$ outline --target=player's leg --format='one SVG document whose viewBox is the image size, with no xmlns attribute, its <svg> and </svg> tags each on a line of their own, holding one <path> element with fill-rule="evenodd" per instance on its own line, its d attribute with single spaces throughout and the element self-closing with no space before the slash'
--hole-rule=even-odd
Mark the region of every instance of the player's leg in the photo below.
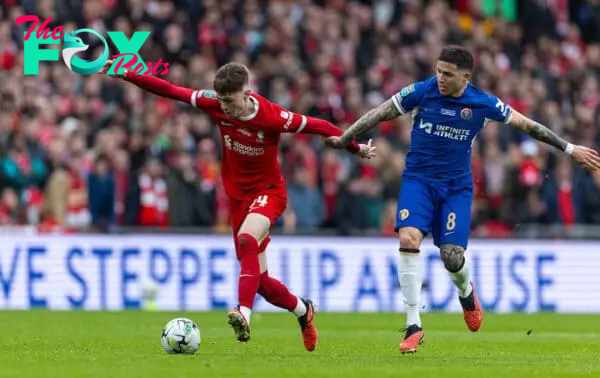
<svg viewBox="0 0 600 378">
<path fill-rule="evenodd" d="M 233 310 L 228 313 L 228 321 L 234 330 L 239 341 L 244 342 L 250 340 L 250 321 L 253 304 L 260 284 L 261 272 L 259 254 L 260 250 L 259 245 L 267 236 L 271 225 L 269 218 L 261 214 L 255 213 L 251 213 L 246 216 L 235 237 L 236 251 L 238 259 L 240 263 L 240 273 L 238 281 L 238 301 L 239 307 Z"/>
<path fill-rule="evenodd" d="M 293 313 L 297 317 L 301 330 L 305 348 L 309 351 L 314 351 L 318 342 L 318 333 L 314 323 L 314 317 L 315 313 L 314 306 L 311 300 L 298 297 L 291 292 L 283 283 L 269 275 L 266 263 L 266 255 L 264 252 L 266 249 L 266 243 L 263 243 L 261 258 L 261 270 L 264 262 L 264 271 L 261 275 L 260 283 L 258 293 L 265 298 L 266 301 L 275 306 L 286 310 Z"/>
<path fill-rule="evenodd" d="M 265 298 L 266 301 L 277 307 L 290 311 L 297 317 L 301 330 L 305 348 L 309 351 L 314 351 L 318 342 L 318 332 L 314 324 L 315 309 L 311 300 L 294 295 L 283 283 L 269 275 L 266 256 L 266 249 L 270 241 L 270 236 L 268 236 L 261 242 L 260 249 L 259 260 L 261 273 L 258 293 Z M 272 225 L 283 213 L 287 205 L 287 198 L 283 196 L 272 195 L 264 207 L 256 207 L 254 211 L 260 212 L 269 218 Z"/>
<path fill-rule="evenodd" d="M 400 255 L 398 269 L 399 281 L 403 298 L 404 307 L 406 312 L 406 333 L 399 347 L 402 353 L 416 353 L 418 345 L 422 343 L 424 335 L 420 315 L 420 296 L 422 284 L 421 270 L 420 247 L 424 235 L 419 229 L 412 227 L 406 227 L 399 230 L 400 244 Z"/>
<path fill-rule="evenodd" d="M 239 287 L 242 284 L 241 271 L 238 280 L 238 306 L 227 313 L 228 322 L 233 329 L 238 341 L 245 342 L 250 339 L 250 329 L 249 325 L 250 315 L 240 304 L 240 297 L 244 295 Z M 241 266 L 242 262 L 242 259 L 247 248 L 242 249 L 239 236 L 241 227 L 247 216 L 249 206 L 251 202 L 238 200 L 230 199 L 229 204 L 234 242 L 236 252 L 236 256 Z"/>
<path fill-rule="evenodd" d="M 303 317 L 307 314 L 309 306 L 312 310 L 312 302 L 294 295 L 283 283 L 275 278 L 270 276 L 268 270 L 267 270 L 261 274 L 258 292 L 266 301 L 275 306 L 293 313 L 299 318 Z"/>
<path fill-rule="evenodd" d="M 314 307 L 310 300 L 300 298 L 294 295 L 279 281 L 269 276 L 265 251 L 270 239 L 269 233 L 272 225 L 281 215 L 285 209 L 287 202 L 285 196 L 264 194 L 259 196 L 249 207 L 247 214 L 237 233 L 236 246 L 237 253 L 241 266 L 238 288 L 239 304 L 239 310 L 234 310 L 229 313 L 229 321 L 236 332 L 239 341 L 248 341 L 250 332 L 249 327 L 253 303 L 257 292 L 263 296 L 269 303 L 292 312 L 296 315 L 301 326 L 305 347 L 310 351 L 315 349 L 318 339 L 318 334 L 313 322 L 314 316 Z"/>
<path fill-rule="evenodd" d="M 441 257 L 445 267 L 458 290 L 459 300 L 463 309 L 465 322 L 471 331 L 476 331 L 481 327 L 483 320 L 483 313 L 471 280 L 470 263 L 465 256 L 470 228 L 472 192 L 469 188 L 448 195 L 441 208 L 441 223 L 437 225 L 439 231 L 434 239 L 440 249 Z"/>
<path fill-rule="evenodd" d="M 400 352 L 405 353 L 414 353 L 423 339 L 423 333 L 420 315 L 420 296 L 422 284 L 420 249 L 421 243 L 425 235 L 429 232 L 434 213 L 433 199 L 428 185 L 413 179 L 405 178 L 403 181 L 398 206 L 396 229 L 399 233 L 400 251 L 398 270 L 399 281 L 406 313 L 406 334 L 400 345 Z"/>
</svg>

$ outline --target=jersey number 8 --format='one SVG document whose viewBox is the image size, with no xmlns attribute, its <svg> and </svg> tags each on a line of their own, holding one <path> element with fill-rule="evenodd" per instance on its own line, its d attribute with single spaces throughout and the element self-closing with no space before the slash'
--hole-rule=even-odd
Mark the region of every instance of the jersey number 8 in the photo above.
<svg viewBox="0 0 600 378">
<path fill-rule="evenodd" d="M 446 229 L 449 231 L 453 231 L 456 226 L 456 213 L 452 212 L 450 213 L 449 214 L 447 220 Z"/>
</svg>

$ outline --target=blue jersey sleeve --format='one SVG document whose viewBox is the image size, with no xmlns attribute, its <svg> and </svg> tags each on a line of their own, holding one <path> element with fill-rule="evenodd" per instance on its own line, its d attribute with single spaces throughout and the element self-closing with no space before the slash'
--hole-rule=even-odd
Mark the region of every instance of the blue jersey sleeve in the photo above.
<svg viewBox="0 0 600 378">
<path fill-rule="evenodd" d="M 425 81 L 414 83 L 407 86 L 403 88 L 392 97 L 392 101 L 400 113 L 401 114 L 405 114 L 411 111 L 418 106 L 431 84 L 433 78 Z"/>
<path fill-rule="evenodd" d="M 501 122 L 507 124 L 511 123 L 512 115 L 512 108 L 497 97 L 489 94 L 487 94 L 486 103 L 487 103 L 486 118 L 490 120 Z"/>
</svg>

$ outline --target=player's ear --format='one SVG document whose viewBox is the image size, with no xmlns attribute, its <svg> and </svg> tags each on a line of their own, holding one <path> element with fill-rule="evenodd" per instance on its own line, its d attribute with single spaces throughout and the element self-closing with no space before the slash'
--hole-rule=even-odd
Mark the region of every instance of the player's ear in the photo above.
<svg viewBox="0 0 600 378">
<path fill-rule="evenodd" d="M 470 81 L 471 77 L 471 72 L 467 70 L 465 70 L 464 73 L 464 77 L 465 81 Z"/>
<path fill-rule="evenodd" d="M 245 88 L 247 89 L 244 89 L 243 93 L 245 98 L 249 97 L 252 92 L 253 91 L 249 88 Z"/>
</svg>

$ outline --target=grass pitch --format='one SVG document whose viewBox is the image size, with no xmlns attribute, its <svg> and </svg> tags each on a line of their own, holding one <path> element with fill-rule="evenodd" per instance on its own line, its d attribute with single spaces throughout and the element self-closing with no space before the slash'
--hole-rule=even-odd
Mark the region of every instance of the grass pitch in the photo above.
<svg viewBox="0 0 600 378">
<path fill-rule="evenodd" d="M 461 314 L 424 314 L 425 342 L 416 355 L 399 355 L 398 348 L 402 316 L 398 314 L 317 314 L 316 322 L 321 338 L 316 351 L 310 354 L 304 350 L 298 326 L 292 315 L 283 313 L 252 314 L 253 338 L 248 344 L 241 344 L 234 340 L 232 329 L 226 326 L 226 313 L 72 312 L 27 311 L 23 312 L 0 312 L 0 324 L 4 325 L 0 338 L 0 377 L 28 378 L 33 377 L 83 378 L 88 377 L 140 378 L 191 377 L 286 377 L 342 377 L 346 378 L 385 377 L 475 377 L 600 377 L 600 316 L 545 314 L 487 315 L 482 330 L 471 334 L 463 322 Z M 162 327 L 169 319 L 179 316 L 189 317 L 199 324 L 203 336 L 200 351 L 194 356 L 166 355 L 159 346 Z"/>
</svg>

